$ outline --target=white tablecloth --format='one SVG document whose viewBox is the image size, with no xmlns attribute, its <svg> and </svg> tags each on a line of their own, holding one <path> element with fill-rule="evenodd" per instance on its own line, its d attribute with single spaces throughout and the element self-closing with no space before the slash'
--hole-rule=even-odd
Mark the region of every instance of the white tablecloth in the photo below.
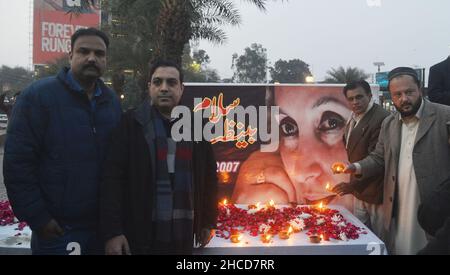
<svg viewBox="0 0 450 275">
<path fill-rule="evenodd" d="M 387 253 L 384 243 L 375 235 L 361 222 L 345 208 L 340 206 L 327 206 L 330 208 L 338 210 L 344 217 L 347 221 L 352 223 L 356 226 L 364 229 L 368 234 L 361 234 L 358 240 L 339 241 L 336 240 L 324 241 L 318 244 L 311 243 L 305 231 L 291 235 L 291 238 L 287 240 L 281 240 L 275 235 L 271 244 L 265 244 L 261 242 L 260 237 L 253 237 L 246 233 L 239 245 L 231 242 L 231 241 L 214 236 L 208 245 L 202 249 L 196 249 L 194 253 L 201 255 L 386 255 Z"/>
<path fill-rule="evenodd" d="M 22 231 L 15 230 L 18 226 L 18 224 L 7 226 L 0 226 L 0 255 L 17 254 L 31 254 L 31 247 L 30 249 L 31 241 L 31 231 L 29 227 L 25 227 Z M 19 233 L 20 233 L 20 236 L 14 236 Z"/>
<path fill-rule="evenodd" d="M 353 215 L 343 207 L 339 206 L 329 206 L 330 208 L 338 210 L 344 217 L 348 221 L 359 227 L 363 228 L 368 234 L 361 234 L 358 240 L 339 241 L 335 240 L 327 241 L 323 241 L 319 244 L 314 244 L 309 241 L 309 237 L 303 232 L 293 234 L 289 240 L 280 240 L 276 235 L 270 244 L 263 244 L 258 237 L 252 237 L 246 234 L 240 244 L 234 244 L 230 240 L 214 237 L 208 245 L 203 249 L 196 249 L 194 253 L 201 255 L 386 255 L 387 253 L 384 243 Z M 15 230 L 18 224 L 10 226 L 0 226 L 0 255 L 11 254 L 31 254 L 30 244 L 31 240 L 31 230 L 26 226 L 23 231 Z M 18 233 L 22 234 L 19 236 L 14 236 Z"/>
</svg>

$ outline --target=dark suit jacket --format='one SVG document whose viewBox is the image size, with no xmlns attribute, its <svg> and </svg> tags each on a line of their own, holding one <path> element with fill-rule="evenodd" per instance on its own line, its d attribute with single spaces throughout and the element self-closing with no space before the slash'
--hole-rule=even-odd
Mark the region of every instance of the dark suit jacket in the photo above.
<svg viewBox="0 0 450 275">
<path fill-rule="evenodd" d="M 438 231 L 437 232 L 435 238 L 432 238 L 428 243 L 418 254 L 421 255 L 450 255 L 450 218 L 447 218 L 443 227 Z"/>
<path fill-rule="evenodd" d="M 428 93 L 430 101 L 450 106 L 450 57 L 445 60 L 431 67 L 429 76 Z"/>
<path fill-rule="evenodd" d="M 433 191 L 431 195 L 423 201 L 419 207 L 418 212 L 418 221 L 422 228 L 430 235 L 435 236 L 436 232 L 441 228 L 442 228 L 447 218 L 450 218 L 450 177 L 447 180 L 439 184 L 437 188 Z"/>
<path fill-rule="evenodd" d="M 429 234 L 435 236 L 435 238 L 431 239 L 426 247 L 418 253 L 423 255 L 432 254 L 430 255 L 439 254 L 450 254 L 450 177 L 445 182 L 441 183 L 427 199 L 419 206 L 418 215 L 418 220 L 423 229 Z"/>
<path fill-rule="evenodd" d="M 377 104 L 374 104 L 370 111 L 366 114 L 358 124 L 351 132 L 347 147 L 347 155 L 350 163 L 358 162 L 368 156 L 371 151 L 373 151 L 377 143 L 381 127 L 383 121 L 390 113 Z M 350 179 L 350 184 L 352 184 L 354 196 L 360 200 L 374 204 L 381 204 L 383 200 L 383 176 L 381 175 L 361 180 L 352 175 Z M 347 139 L 347 136 L 349 125 L 347 125 L 344 138 L 344 143 Z"/>
</svg>

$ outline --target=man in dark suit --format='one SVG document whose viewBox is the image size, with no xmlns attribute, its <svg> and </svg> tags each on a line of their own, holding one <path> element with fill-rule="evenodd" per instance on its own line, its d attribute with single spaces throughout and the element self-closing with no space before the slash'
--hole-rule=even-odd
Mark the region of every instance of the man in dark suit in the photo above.
<svg viewBox="0 0 450 275">
<path fill-rule="evenodd" d="M 450 106 L 450 56 L 447 59 L 435 65 L 430 68 L 429 81 L 428 85 L 429 89 L 428 93 L 430 101 Z"/>
<path fill-rule="evenodd" d="M 421 226 L 429 235 L 434 236 L 429 241 L 426 247 L 424 247 L 418 254 L 425 255 L 430 255 L 443 254 L 450 255 L 450 177 L 447 180 L 440 184 L 426 200 L 419 206 L 418 215 L 418 221 Z"/>
<path fill-rule="evenodd" d="M 366 81 L 360 80 L 346 85 L 343 91 L 347 99 L 352 110 L 352 115 L 347 123 L 344 135 L 344 141 L 349 161 L 353 163 L 363 159 L 374 149 L 377 142 L 383 120 L 390 114 L 380 106 L 372 102 L 372 94 L 370 86 Z M 333 191 L 341 195 L 352 193 L 356 198 L 354 210 L 354 214 L 382 239 L 382 221 L 381 204 L 383 200 L 383 176 L 381 175 L 359 181 L 353 174 L 349 183 L 342 183 L 335 186 Z"/>
</svg>

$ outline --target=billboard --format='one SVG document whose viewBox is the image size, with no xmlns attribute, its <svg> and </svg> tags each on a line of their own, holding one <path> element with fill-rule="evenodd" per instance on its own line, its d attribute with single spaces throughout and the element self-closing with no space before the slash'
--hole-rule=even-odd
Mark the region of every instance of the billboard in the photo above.
<svg viewBox="0 0 450 275">
<path fill-rule="evenodd" d="M 94 27 L 98 27 L 100 23 L 100 8 L 96 0 L 93 6 L 85 7 L 82 6 L 81 0 L 34 0 L 33 42 L 33 65 L 44 64 L 48 64 L 53 63 L 56 59 L 64 57 L 70 52 L 70 38 L 75 31 L 81 28 Z"/>
<path fill-rule="evenodd" d="M 376 73 L 376 83 L 381 87 L 379 88 L 383 91 L 387 91 L 388 83 L 388 73 L 390 72 L 380 72 Z"/>
<path fill-rule="evenodd" d="M 204 137 L 212 142 L 216 158 L 220 198 L 227 198 L 234 203 L 245 204 L 274 200 L 277 204 L 317 202 L 335 195 L 327 190 L 327 184 L 331 187 L 339 183 L 349 181 L 349 175 L 335 174 L 330 169 L 335 162 L 348 162 L 343 139 L 344 129 L 351 112 L 342 91 L 343 85 L 212 85 L 187 84 L 181 104 L 193 109 L 194 115 L 201 110 L 206 111 L 201 115 L 208 123 L 222 126 L 219 131 L 214 131 L 213 139 Z M 340 196 L 334 196 L 331 203 L 344 206 L 353 212 L 353 195 Z M 195 129 L 203 128 L 206 132 L 207 127 L 195 125 Z M 229 109 L 242 109 L 232 114 Z"/>
<path fill-rule="evenodd" d="M 380 87 L 381 91 L 387 91 L 388 89 L 388 76 L 389 72 L 379 72 L 375 74 L 376 82 Z M 424 85 L 425 81 L 424 69 L 423 68 L 422 68 L 415 69 L 415 70 L 418 76 L 422 86 Z"/>
</svg>

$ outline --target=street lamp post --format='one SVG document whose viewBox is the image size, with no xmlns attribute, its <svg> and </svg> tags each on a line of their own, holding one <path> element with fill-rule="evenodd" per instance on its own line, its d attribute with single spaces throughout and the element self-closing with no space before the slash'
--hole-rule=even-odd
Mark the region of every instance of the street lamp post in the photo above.
<svg viewBox="0 0 450 275">
<path fill-rule="evenodd" d="M 314 83 L 315 79 L 314 80 L 314 76 L 310 75 L 305 78 L 306 83 L 310 84 Z"/>
<path fill-rule="evenodd" d="M 271 62 L 269 61 L 267 61 L 266 70 L 266 84 L 269 84 L 269 79 L 270 75 L 269 70 L 270 70 Z"/>
<path fill-rule="evenodd" d="M 383 62 L 374 62 L 373 65 L 378 67 L 378 72 L 382 71 L 380 70 L 381 66 L 385 66 L 385 63 Z"/>
</svg>

